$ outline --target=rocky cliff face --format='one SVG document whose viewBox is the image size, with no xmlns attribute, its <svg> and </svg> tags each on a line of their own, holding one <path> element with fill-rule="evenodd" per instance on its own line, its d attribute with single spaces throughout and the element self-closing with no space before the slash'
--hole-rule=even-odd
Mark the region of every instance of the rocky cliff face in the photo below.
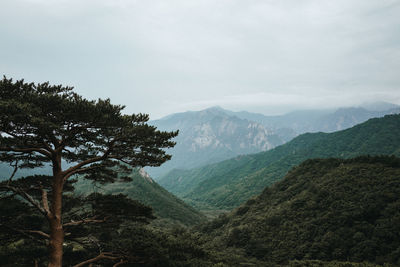
<svg viewBox="0 0 400 267">
<path fill-rule="evenodd" d="M 258 123 L 227 114 L 223 109 L 217 108 L 212 108 L 201 111 L 195 112 L 188 112 L 172 115 L 160 120 L 151 122 L 161 130 L 180 130 L 179 136 L 175 140 L 177 143 L 176 147 L 169 152 L 173 155 L 172 160 L 157 168 L 147 169 L 153 177 L 157 177 L 160 173 L 165 173 L 174 168 L 188 169 L 223 160 L 242 154 L 254 153 L 267 150 L 284 143 L 283 139 L 273 131 Z"/>
<path fill-rule="evenodd" d="M 273 132 L 268 130 L 260 124 L 253 122 L 238 119 L 234 117 L 220 117 L 216 116 L 210 121 L 198 124 L 190 129 L 186 129 L 185 134 L 189 134 L 189 138 L 185 138 L 190 151 L 194 152 L 206 149 L 226 149 L 234 151 L 238 153 L 242 152 L 244 153 L 248 150 L 257 150 L 261 151 L 270 149 L 276 145 L 270 140 L 269 136 L 276 136 Z"/>
</svg>

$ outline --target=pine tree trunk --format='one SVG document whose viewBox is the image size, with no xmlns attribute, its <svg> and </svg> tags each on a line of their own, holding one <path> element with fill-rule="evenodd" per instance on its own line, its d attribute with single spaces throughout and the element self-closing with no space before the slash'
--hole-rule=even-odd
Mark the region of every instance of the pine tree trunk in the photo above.
<svg viewBox="0 0 400 267">
<path fill-rule="evenodd" d="M 64 232 L 60 221 L 61 220 L 55 219 L 50 222 L 50 226 L 51 230 L 50 233 L 49 254 L 49 262 L 48 266 L 51 267 L 61 267 L 62 265 L 63 247 L 64 236 Z"/>
<path fill-rule="evenodd" d="M 61 214 L 62 216 L 62 204 L 63 182 L 63 177 L 58 172 L 54 177 L 52 189 L 51 213 L 48 219 L 50 228 L 49 256 L 49 267 L 61 267 L 62 265 L 63 248 L 64 236 L 64 231 L 62 225 Z"/>
</svg>

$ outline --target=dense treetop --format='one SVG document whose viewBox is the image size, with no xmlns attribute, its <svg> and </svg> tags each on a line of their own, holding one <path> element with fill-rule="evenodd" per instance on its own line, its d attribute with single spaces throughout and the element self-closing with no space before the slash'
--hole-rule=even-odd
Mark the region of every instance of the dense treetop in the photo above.
<svg viewBox="0 0 400 267">
<path fill-rule="evenodd" d="M 172 147 L 174 143 L 170 139 L 178 134 L 175 132 L 159 132 L 155 127 L 147 125 L 148 115 L 142 114 L 125 115 L 121 113 L 124 106 L 111 104 L 109 99 L 87 100 L 73 91 L 71 87 L 55 86 L 48 83 L 36 84 L 4 78 L 0 82 L 0 127 L 1 131 L 0 140 L 0 161 L 14 162 L 19 159 L 19 168 L 40 166 L 47 162 L 52 162 L 53 152 L 60 152 L 64 160 L 68 162 L 80 162 L 76 167 L 65 170 L 66 174 L 70 175 L 81 172 L 85 172 L 88 178 L 94 179 L 94 174 L 96 170 L 96 180 L 105 179 L 112 171 L 111 167 L 118 163 L 114 160 L 122 161 L 132 166 L 157 166 L 170 158 L 162 148 Z"/>
</svg>

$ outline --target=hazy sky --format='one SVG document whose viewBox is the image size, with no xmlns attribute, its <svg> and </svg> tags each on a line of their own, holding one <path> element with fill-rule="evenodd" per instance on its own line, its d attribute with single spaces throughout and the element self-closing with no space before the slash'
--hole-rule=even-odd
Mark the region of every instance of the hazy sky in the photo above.
<svg viewBox="0 0 400 267">
<path fill-rule="evenodd" d="M 154 119 L 175 112 L 200 109 L 216 105 L 229 109 L 275 113 L 300 108 L 314 108 L 355 105 L 365 101 L 383 100 L 400 104 L 400 0 L 196 0 L 141 0 L 0 0 L 0 73 L 12 78 L 74 86 L 77 92 L 91 99 L 110 97 L 114 104 L 124 104 L 128 113 L 146 112 Z"/>
</svg>

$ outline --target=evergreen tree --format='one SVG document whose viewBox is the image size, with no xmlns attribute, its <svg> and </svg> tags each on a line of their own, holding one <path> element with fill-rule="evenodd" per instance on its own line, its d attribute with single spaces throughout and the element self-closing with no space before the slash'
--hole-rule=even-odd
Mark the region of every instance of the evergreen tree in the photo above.
<svg viewBox="0 0 400 267">
<path fill-rule="evenodd" d="M 0 161 L 8 163 L 14 168 L 14 172 L 9 178 L 8 182 L 1 184 L 1 189 L 10 191 L 27 202 L 45 217 L 48 223 L 49 233 L 43 233 L 49 240 L 49 266 L 62 266 L 63 246 L 65 232 L 64 227 L 73 222 L 66 222 L 62 221 L 63 194 L 65 185 L 73 175 L 80 174 L 85 178 L 101 183 L 107 183 L 119 180 L 128 180 L 127 174 L 131 167 L 158 166 L 171 157 L 162 148 L 172 148 L 175 144 L 172 140 L 179 132 L 162 132 L 147 124 L 148 115 L 142 114 L 125 115 L 121 113 L 124 106 L 111 104 L 109 99 L 104 100 L 90 101 L 75 93 L 71 87 L 55 86 L 48 83 L 37 84 L 24 82 L 24 80 L 14 81 L 5 77 L 0 82 Z M 40 201 L 30 194 L 29 190 L 12 182 L 16 172 L 21 168 L 34 168 L 46 165 L 51 166 L 52 172 L 49 189 L 44 185 L 46 181 L 42 176 L 37 176 L 39 183 L 36 188 L 40 191 Z M 92 220 L 88 218 L 81 223 L 88 223 Z"/>
</svg>

